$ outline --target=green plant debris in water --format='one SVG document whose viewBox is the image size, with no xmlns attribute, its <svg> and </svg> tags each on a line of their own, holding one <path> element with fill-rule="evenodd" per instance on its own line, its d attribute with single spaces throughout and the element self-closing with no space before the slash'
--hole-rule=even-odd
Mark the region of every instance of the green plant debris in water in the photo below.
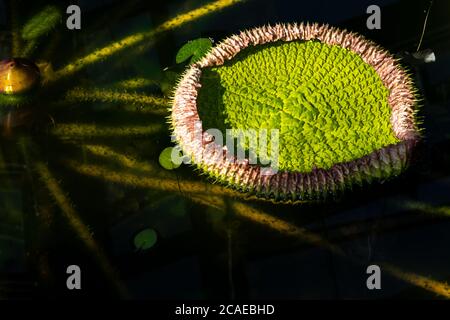
<svg viewBox="0 0 450 320">
<path fill-rule="evenodd" d="M 181 63 L 185 61 L 190 58 L 190 63 L 194 63 L 201 59 L 212 47 L 212 41 L 208 38 L 200 38 L 188 42 L 180 48 L 176 56 L 176 62 Z"/>
<path fill-rule="evenodd" d="M 149 249 L 155 245 L 157 241 L 157 234 L 154 229 L 149 228 L 143 230 L 136 235 L 134 239 L 134 244 L 137 250 L 144 250 Z"/>
<path fill-rule="evenodd" d="M 356 54 L 341 47 L 324 44 L 318 41 L 293 41 L 291 42 L 279 42 L 245 49 L 234 58 L 223 65 L 204 69 L 201 80 L 202 85 L 198 98 L 198 109 L 204 130 L 209 128 L 230 129 L 279 129 L 279 169 L 288 171 L 309 172 L 316 167 L 328 169 L 337 163 L 348 162 L 369 154 L 376 150 L 399 141 L 395 136 L 390 123 L 391 110 L 388 104 L 388 90 L 383 84 L 376 71 Z"/>
<path fill-rule="evenodd" d="M 47 34 L 61 22 L 62 18 L 61 12 L 57 7 L 51 6 L 47 6 L 41 11 L 33 17 L 27 22 L 23 28 L 22 33 L 22 38 L 26 40 L 33 40 Z"/>
</svg>

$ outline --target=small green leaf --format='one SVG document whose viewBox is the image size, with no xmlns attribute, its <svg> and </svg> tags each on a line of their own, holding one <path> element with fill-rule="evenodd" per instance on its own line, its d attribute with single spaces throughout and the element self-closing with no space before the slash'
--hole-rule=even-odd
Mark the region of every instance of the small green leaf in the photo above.
<svg viewBox="0 0 450 320">
<path fill-rule="evenodd" d="M 134 240 L 134 244 L 137 250 L 145 250 L 149 249 L 155 245 L 157 241 L 157 235 L 156 231 L 150 228 L 141 231 L 135 236 Z"/>
<path fill-rule="evenodd" d="M 161 166 L 167 170 L 172 170 L 178 168 L 181 164 L 181 156 L 182 158 L 181 152 L 178 152 L 178 153 L 177 157 L 172 157 L 172 152 L 173 154 L 174 148 L 172 147 L 166 147 L 161 153 L 159 157 L 159 162 Z"/>
<path fill-rule="evenodd" d="M 22 30 L 22 38 L 25 40 L 34 40 L 46 34 L 54 28 L 55 28 L 57 24 L 61 22 L 62 15 L 60 11 L 57 7 L 53 6 L 48 6 L 31 18 L 24 26 Z"/>
<path fill-rule="evenodd" d="M 207 38 L 200 38 L 195 40 L 190 41 L 181 47 L 176 56 L 176 63 L 181 63 L 185 61 L 191 57 L 190 63 L 194 63 L 200 60 L 212 47 L 212 43 L 211 39 Z"/>
</svg>

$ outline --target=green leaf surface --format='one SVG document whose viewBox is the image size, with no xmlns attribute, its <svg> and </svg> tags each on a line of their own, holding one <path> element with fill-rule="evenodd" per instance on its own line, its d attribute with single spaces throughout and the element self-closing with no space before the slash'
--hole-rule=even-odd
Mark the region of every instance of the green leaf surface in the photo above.
<svg viewBox="0 0 450 320">
<path fill-rule="evenodd" d="M 208 38 L 200 38 L 195 40 L 190 41 L 181 47 L 176 56 L 176 63 L 180 63 L 184 62 L 190 58 L 191 58 L 190 63 L 194 63 L 201 59 L 212 47 L 212 41 Z"/>
<path fill-rule="evenodd" d="M 390 126 L 391 109 L 388 103 L 389 92 L 373 68 L 362 60 L 358 55 L 342 47 L 329 45 L 316 41 L 294 41 L 273 43 L 245 49 L 234 58 L 221 66 L 204 69 L 201 78 L 202 85 L 197 101 L 200 118 L 203 122 L 205 130 L 209 128 L 228 129 L 275 129 L 279 129 L 279 169 L 300 172 L 309 172 L 316 168 L 329 169 L 335 164 L 357 159 L 385 146 L 399 142 Z M 247 148 L 249 144 L 244 142 L 243 147 Z"/>
<path fill-rule="evenodd" d="M 134 239 L 134 244 L 137 250 L 145 250 L 149 249 L 155 245 L 157 241 L 157 235 L 156 231 L 150 228 L 143 230 L 136 235 Z"/>
</svg>

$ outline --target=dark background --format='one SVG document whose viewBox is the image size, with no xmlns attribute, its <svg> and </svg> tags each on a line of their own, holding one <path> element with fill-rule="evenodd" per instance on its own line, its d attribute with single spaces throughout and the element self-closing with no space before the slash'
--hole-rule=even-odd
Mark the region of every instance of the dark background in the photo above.
<svg viewBox="0 0 450 320">
<path fill-rule="evenodd" d="M 405 271 L 429 277 L 444 283 L 450 281 L 450 220 L 450 103 L 449 99 L 450 77 L 450 1 L 434 0 L 421 49 L 432 49 L 436 57 L 435 63 L 423 64 L 411 59 L 405 60 L 418 83 L 423 98 L 420 114 L 423 120 L 424 140 L 418 150 L 414 164 L 405 174 L 391 181 L 351 191 L 338 199 L 321 204 L 289 206 L 255 202 L 250 204 L 269 214 L 316 233 L 342 249 L 347 257 L 337 256 L 322 246 L 315 246 L 237 217 L 228 217 L 214 209 L 199 205 L 184 197 L 182 192 L 164 195 L 127 189 L 101 181 L 94 181 L 74 175 L 57 166 L 58 174 L 82 218 L 106 252 L 111 263 L 132 297 L 157 299 L 174 298 L 264 298 L 287 299 L 310 298 L 328 299 L 343 298 L 441 298 L 437 295 L 384 272 L 381 291 L 369 291 L 366 287 L 366 266 L 379 261 L 394 265 Z M 159 79 L 164 68 L 175 66 L 175 53 L 186 41 L 200 37 L 210 37 L 217 41 L 240 30 L 268 23 L 309 21 L 327 23 L 361 33 L 400 57 L 409 57 L 408 52 L 415 51 L 420 38 L 429 1 L 390 0 L 314 1 L 250 0 L 199 19 L 161 36 L 151 48 L 143 50 L 137 59 L 127 59 L 127 52 L 87 69 L 71 80 L 76 84 L 94 81 L 98 84 L 139 75 L 151 79 Z M 32 199 L 46 191 L 23 172 L 21 163 L 11 157 L 3 161 L 2 174 L 10 177 L 14 184 L 0 187 L 0 204 L 8 199 L 23 214 L 10 217 L 7 210 L 0 205 L 0 298 L 91 298 L 120 296 L 102 270 L 57 213 L 46 226 L 37 228 L 38 219 Z M 55 69 L 73 59 L 127 35 L 154 27 L 177 14 L 200 6 L 205 1 L 68 1 L 82 8 L 82 31 L 69 31 L 61 24 L 58 36 L 47 40 L 59 48 L 50 58 Z M 0 56 L 7 58 L 9 50 L 9 3 L 0 0 Z M 137 252 L 133 245 L 133 236 L 144 228 L 152 228 L 158 232 L 158 243 L 149 250 Z M 81 267 L 83 290 L 74 292 L 65 289 L 66 267 L 74 263 Z M 372 4 L 380 5 L 382 14 L 381 30 L 368 30 L 366 8 Z M 54 147 L 43 136 L 40 141 L 48 159 L 68 157 L 63 146 Z M 24 21 L 49 1 L 21 2 L 20 14 Z M 170 145 L 169 131 L 151 142 L 158 151 Z M 190 167 L 179 168 L 180 176 L 201 179 Z M 70 119 L 76 111 L 76 106 L 58 114 L 61 119 Z M 7 155 L 15 143 L 2 140 L 2 148 Z M 114 200 L 119 191 L 127 195 L 121 206 Z M 424 204 L 415 209 L 404 205 L 411 202 Z M 156 85 L 148 90 L 152 94 L 162 94 Z M 145 156 L 158 157 L 152 148 Z M 447 208 L 445 214 L 432 208 Z M 57 1 L 57 5 L 64 8 L 64 1 Z"/>
</svg>

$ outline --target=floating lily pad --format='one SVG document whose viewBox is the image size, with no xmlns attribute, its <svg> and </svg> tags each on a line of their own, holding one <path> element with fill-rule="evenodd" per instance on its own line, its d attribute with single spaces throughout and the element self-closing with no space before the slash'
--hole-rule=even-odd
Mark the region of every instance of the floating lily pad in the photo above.
<svg viewBox="0 0 450 320">
<path fill-rule="evenodd" d="M 166 147 L 161 153 L 159 157 L 159 162 L 161 166 L 167 170 L 172 170 L 178 168 L 181 164 L 182 163 L 181 158 L 181 153 L 176 151 L 173 147 Z"/>
<path fill-rule="evenodd" d="M 181 47 L 176 56 L 176 62 L 179 63 L 185 62 L 187 59 L 191 58 L 190 63 L 194 63 L 201 59 L 212 47 L 212 43 L 211 39 L 207 38 L 201 38 L 194 40 L 190 41 Z"/>
<path fill-rule="evenodd" d="M 151 248 L 156 244 L 157 240 L 157 235 L 156 231 L 150 228 L 141 231 L 135 236 L 134 240 L 134 244 L 137 250 L 146 250 Z"/>
<path fill-rule="evenodd" d="M 278 201 L 300 201 L 314 199 L 322 199 L 326 196 L 376 179 L 381 180 L 397 175 L 407 166 L 413 147 L 420 137 L 415 115 L 417 100 L 416 91 L 408 74 L 389 53 L 361 36 L 328 26 L 295 24 L 287 25 L 267 26 L 246 31 L 226 39 L 211 50 L 199 64 L 191 65 L 176 89 L 171 119 L 175 137 L 186 155 L 192 158 L 195 164 L 215 180 L 242 191 Z M 227 129 L 231 129 L 231 139 L 238 139 L 244 131 L 248 138 L 238 140 L 238 146 L 246 152 L 246 161 L 237 162 L 235 149 L 226 148 L 228 154 L 214 151 L 212 144 L 220 146 L 228 141 L 205 143 L 208 129 L 219 129 L 225 138 Z M 201 121 L 203 134 L 194 135 L 197 118 Z M 259 142 L 252 145 L 251 139 L 261 139 L 261 134 L 267 138 L 262 149 Z M 269 162 L 273 170 L 268 172 L 263 165 Z"/>
</svg>

